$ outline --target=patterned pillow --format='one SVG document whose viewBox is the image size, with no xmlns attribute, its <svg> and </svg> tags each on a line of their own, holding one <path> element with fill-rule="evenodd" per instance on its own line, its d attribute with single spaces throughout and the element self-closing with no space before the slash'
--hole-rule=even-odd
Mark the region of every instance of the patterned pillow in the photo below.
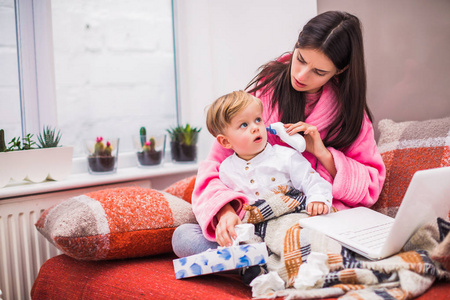
<svg viewBox="0 0 450 300">
<path fill-rule="evenodd" d="M 372 208 L 383 213 L 393 217 L 395 216 L 405 193 L 414 173 L 419 170 L 450 166 L 450 117 L 422 121 L 396 122 L 386 119 L 379 122 L 378 127 L 380 131 L 380 137 L 378 143 L 378 147 L 386 167 L 386 179 L 378 201 Z"/>
<path fill-rule="evenodd" d="M 184 223 L 196 223 L 195 218 L 189 203 L 168 193 L 139 187 L 127 187 L 102 190 L 71 198 L 46 210 L 37 222 L 35 228 L 64 253 L 74 258 L 82 260 L 103 260 L 146 256 L 168 252 L 172 251 L 171 242 L 172 234 L 176 227 Z"/>
</svg>

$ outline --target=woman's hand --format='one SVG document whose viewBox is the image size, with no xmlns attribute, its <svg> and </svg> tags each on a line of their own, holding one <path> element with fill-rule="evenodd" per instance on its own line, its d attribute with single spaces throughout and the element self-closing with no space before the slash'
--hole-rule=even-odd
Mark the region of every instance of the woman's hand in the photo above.
<svg viewBox="0 0 450 300">
<path fill-rule="evenodd" d="M 285 124 L 286 132 L 290 135 L 297 134 L 295 133 L 303 132 L 306 143 L 306 151 L 312 154 L 316 157 L 320 157 L 324 152 L 328 152 L 320 136 L 320 134 L 316 126 L 310 125 L 306 123 L 302 122 L 298 122 L 294 124 Z"/>
<path fill-rule="evenodd" d="M 237 235 L 235 231 L 235 226 L 242 223 L 239 217 L 234 210 L 230 204 L 227 204 L 218 212 L 217 217 L 219 221 L 216 227 L 216 240 L 219 245 L 223 247 L 232 245 L 232 239 L 236 239 Z"/>
<path fill-rule="evenodd" d="M 285 124 L 286 132 L 290 135 L 296 134 L 303 131 L 306 144 L 306 151 L 314 155 L 319 161 L 327 170 L 334 179 L 337 172 L 334 162 L 334 159 L 330 151 L 326 148 L 320 135 L 319 131 L 317 127 L 303 122 L 298 122 L 294 124 Z"/>
</svg>

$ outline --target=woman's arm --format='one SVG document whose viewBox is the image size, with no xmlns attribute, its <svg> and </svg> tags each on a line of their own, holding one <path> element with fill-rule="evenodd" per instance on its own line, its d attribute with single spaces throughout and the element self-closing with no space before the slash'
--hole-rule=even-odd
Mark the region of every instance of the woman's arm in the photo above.
<svg viewBox="0 0 450 300">
<path fill-rule="evenodd" d="M 370 207 L 376 202 L 381 191 L 385 177 L 385 167 L 382 159 L 375 142 L 372 124 L 366 115 L 365 116 L 360 133 L 357 138 L 347 150 L 341 151 L 330 147 L 325 148 L 316 127 L 302 122 L 286 125 L 287 131 L 293 133 L 305 131 L 306 151 L 310 153 L 316 157 L 318 161 L 316 168 L 320 175 L 333 184 L 333 205 L 338 209 L 344 209 L 349 207 L 362 206 Z"/>
<path fill-rule="evenodd" d="M 336 172 L 334 179 L 323 164 L 318 164 L 316 169 L 325 179 L 332 180 L 333 186 L 333 195 L 334 199 L 333 204 L 337 209 L 344 209 L 350 207 L 363 206 L 370 207 L 377 201 L 383 186 L 386 174 L 385 166 L 377 147 L 374 137 L 372 124 L 366 115 L 361 130 L 354 143 L 346 150 L 342 151 L 329 147 L 328 149 L 333 156 Z"/>
<path fill-rule="evenodd" d="M 325 148 L 327 150 L 325 151 L 319 155 L 317 157 L 318 160 L 324 168 L 325 168 L 332 178 L 335 178 L 337 172 L 333 155 L 332 154 L 329 149 Z"/>
</svg>

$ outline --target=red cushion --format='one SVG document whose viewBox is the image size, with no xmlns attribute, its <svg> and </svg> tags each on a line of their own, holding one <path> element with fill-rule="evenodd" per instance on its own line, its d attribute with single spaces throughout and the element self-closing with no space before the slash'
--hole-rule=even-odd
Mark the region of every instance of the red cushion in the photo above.
<svg viewBox="0 0 450 300">
<path fill-rule="evenodd" d="M 450 146 L 448 143 L 450 136 L 450 117 L 423 121 L 396 122 L 386 119 L 380 121 L 378 127 L 380 131 L 380 137 L 378 143 L 378 148 L 385 164 L 386 168 L 386 177 L 384 185 L 378 200 L 372 208 L 375 210 L 393 217 L 395 216 L 412 178 L 415 172 L 420 170 L 450 166 Z"/>
<path fill-rule="evenodd" d="M 32 299 L 36 300 L 43 299 L 49 300 L 56 299 L 99 299 L 197 299 L 251 299 L 251 288 L 243 284 L 239 276 L 231 274 L 220 274 L 208 275 L 179 280 L 175 279 L 172 261 L 176 257 L 171 253 L 145 258 L 109 261 L 79 261 L 64 255 L 57 256 L 45 262 L 41 268 L 38 276 L 34 283 L 31 292 Z M 450 288 L 450 282 L 439 281 L 434 284 L 432 289 L 417 299 L 428 300 L 445 299 Z"/>
<path fill-rule="evenodd" d="M 176 182 L 167 188 L 166 188 L 165 192 L 166 192 L 184 200 L 190 203 L 191 203 L 192 194 L 195 186 L 196 176 L 195 174 L 194 176 L 192 176 Z"/>
<path fill-rule="evenodd" d="M 191 205 L 182 199 L 165 192 L 137 187 L 116 188 L 105 189 L 70 198 L 46 210 L 37 222 L 36 227 L 46 238 L 65 254 L 80 260 L 99 260 L 138 257 L 171 252 L 172 248 L 171 241 L 173 232 L 177 226 L 186 223 L 195 223 L 195 217 L 192 211 Z"/>
</svg>

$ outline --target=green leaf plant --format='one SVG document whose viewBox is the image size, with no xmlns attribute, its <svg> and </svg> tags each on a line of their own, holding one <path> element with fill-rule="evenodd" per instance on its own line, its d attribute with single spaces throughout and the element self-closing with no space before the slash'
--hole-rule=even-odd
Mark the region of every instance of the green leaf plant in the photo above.
<svg viewBox="0 0 450 300">
<path fill-rule="evenodd" d="M 195 145 L 198 139 L 198 135 L 202 128 L 192 127 L 188 124 L 187 123 L 184 127 L 182 126 L 178 126 L 173 128 L 167 129 L 167 133 L 168 132 L 172 142 L 174 142 L 188 146 Z"/>
<path fill-rule="evenodd" d="M 0 129 L 0 152 L 18 151 L 25 150 L 35 149 L 36 144 L 40 148 L 44 148 L 57 147 L 61 138 L 61 134 L 59 130 L 56 134 L 56 129 L 53 129 L 49 126 L 44 126 L 42 132 L 38 134 L 38 138 L 39 146 L 33 139 L 34 135 L 29 133 L 23 138 L 18 137 L 14 137 L 6 146 L 5 139 L 5 131 L 2 129 Z"/>
<path fill-rule="evenodd" d="M 57 147 L 59 143 L 61 138 L 61 134 L 59 130 L 56 133 L 56 128 L 51 128 L 50 126 L 46 126 L 45 128 L 44 126 L 42 131 L 38 136 L 39 148 L 48 148 Z"/>
<path fill-rule="evenodd" d="M 13 151 L 28 150 L 33 149 L 33 147 L 36 143 L 32 140 L 33 136 L 33 134 L 27 134 L 25 138 L 21 139 L 20 137 L 15 137 L 8 143 L 9 147 L 8 146 L 7 151 Z"/>
</svg>

